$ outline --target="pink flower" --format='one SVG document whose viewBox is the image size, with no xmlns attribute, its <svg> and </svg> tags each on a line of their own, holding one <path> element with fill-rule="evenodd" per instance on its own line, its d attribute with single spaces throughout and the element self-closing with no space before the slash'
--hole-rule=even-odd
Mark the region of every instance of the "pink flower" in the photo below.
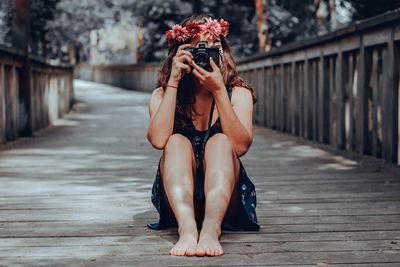
<svg viewBox="0 0 400 267">
<path fill-rule="evenodd" d="M 202 33 L 206 39 L 217 39 L 220 35 L 227 36 L 229 29 L 230 23 L 222 19 L 218 20 L 216 19 L 206 18 L 204 23 L 200 24 L 196 22 L 189 22 L 186 26 L 182 27 L 181 25 L 177 24 L 173 25 L 171 29 L 165 32 L 167 38 L 170 44 L 175 42 L 179 43 L 184 42 L 192 38 L 197 36 Z"/>
<path fill-rule="evenodd" d="M 183 42 L 189 39 L 190 38 L 189 33 L 186 28 L 181 26 L 177 24 L 176 24 L 174 25 L 173 25 L 171 30 L 169 30 L 167 34 L 167 39 L 168 37 L 171 42 L 171 40 L 179 42 Z"/>
<path fill-rule="evenodd" d="M 205 38 L 208 39 L 218 38 L 221 34 L 222 29 L 220 24 L 216 19 L 212 20 L 211 18 L 206 18 L 206 22 L 202 25 L 202 32 Z"/>
</svg>

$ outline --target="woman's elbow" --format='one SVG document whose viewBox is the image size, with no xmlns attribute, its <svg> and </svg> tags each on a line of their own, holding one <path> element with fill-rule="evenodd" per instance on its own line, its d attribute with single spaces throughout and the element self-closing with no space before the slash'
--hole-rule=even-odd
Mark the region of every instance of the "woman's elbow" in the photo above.
<svg viewBox="0 0 400 267">
<path fill-rule="evenodd" d="M 149 134 L 147 134 L 147 139 L 154 148 L 158 150 L 163 150 L 165 146 L 166 142 L 162 140 L 156 139 L 158 138 L 153 137 Z"/>
<path fill-rule="evenodd" d="M 246 144 L 239 144 L 241 145 L 237 146 L 236 153 L 238 157 L 242 157 L 243 156 L 247 153 L 250 148 L 252 142 L 250 141 Z"/>
</svg>

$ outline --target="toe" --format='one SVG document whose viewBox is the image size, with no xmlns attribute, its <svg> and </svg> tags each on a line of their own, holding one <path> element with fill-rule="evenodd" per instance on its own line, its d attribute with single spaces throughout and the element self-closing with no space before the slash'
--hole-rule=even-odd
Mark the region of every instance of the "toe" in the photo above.
<svg viewBox="0 0 400 267">
<path fill-rule="evenodd" d="M 205 250 L 202 248 L 196 248 L 195 254 L 197 255 L 195 256 L 205 256 Z"/>
<path fill-rule="evenodd" d="M 195 254 L 195 249 L 188 249 L 185 254 L 187 256 L 194 256 Z"/>
</svg>

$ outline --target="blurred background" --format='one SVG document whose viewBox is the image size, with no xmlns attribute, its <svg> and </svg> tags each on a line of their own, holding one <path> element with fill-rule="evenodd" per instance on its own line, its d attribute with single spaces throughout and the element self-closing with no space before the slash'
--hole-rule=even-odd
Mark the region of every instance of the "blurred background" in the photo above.
<svg viewBox="0 0 400 267">
<path fill-rule="evenodd" d="M 132 64 L 140 62 L 159 62 L 166 56 L 167 42 L 164 32 L 173 25 L 194 13 L 208 13 L 218 18 L 224 18 L 231 23 L 229 38 L 237 58 L 242 58 L 279 47 L 314 36 L 324 34 L 360 20 L 400 7 L 400 1 L 394 0 L 314 0 L 293 1 L 287 0 L 150 0 L 143 1 L 134 0 L 30 0 L 30 13 L 29 51 L 33 54 L 59 62 L 105 64 Z M 12 47 L 12 0 L 0 0 L 0 44 Z"/>
</svg>

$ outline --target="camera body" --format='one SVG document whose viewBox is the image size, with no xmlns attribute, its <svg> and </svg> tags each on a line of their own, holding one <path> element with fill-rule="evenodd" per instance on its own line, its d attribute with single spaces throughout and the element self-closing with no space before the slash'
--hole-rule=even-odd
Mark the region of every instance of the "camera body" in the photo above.
<svg viewBox="0 0 400 267">
<path fill-rule="evenodd" d="M 213 57 L 212 58 L 218 67 L 220 67 L 220 52 L 219 48 L 214 46 L 209 48 L 206 47 L 206 42 L 198 42 L 196 46 L 197 47 L 191 47 L 184 49 L 190 52 L 193 56 L 193 59 L 196 64 L 204 69 L 208 70 L 212 70 L 209 60 L 210 62 L 209 57 Z"/>
</svg>

